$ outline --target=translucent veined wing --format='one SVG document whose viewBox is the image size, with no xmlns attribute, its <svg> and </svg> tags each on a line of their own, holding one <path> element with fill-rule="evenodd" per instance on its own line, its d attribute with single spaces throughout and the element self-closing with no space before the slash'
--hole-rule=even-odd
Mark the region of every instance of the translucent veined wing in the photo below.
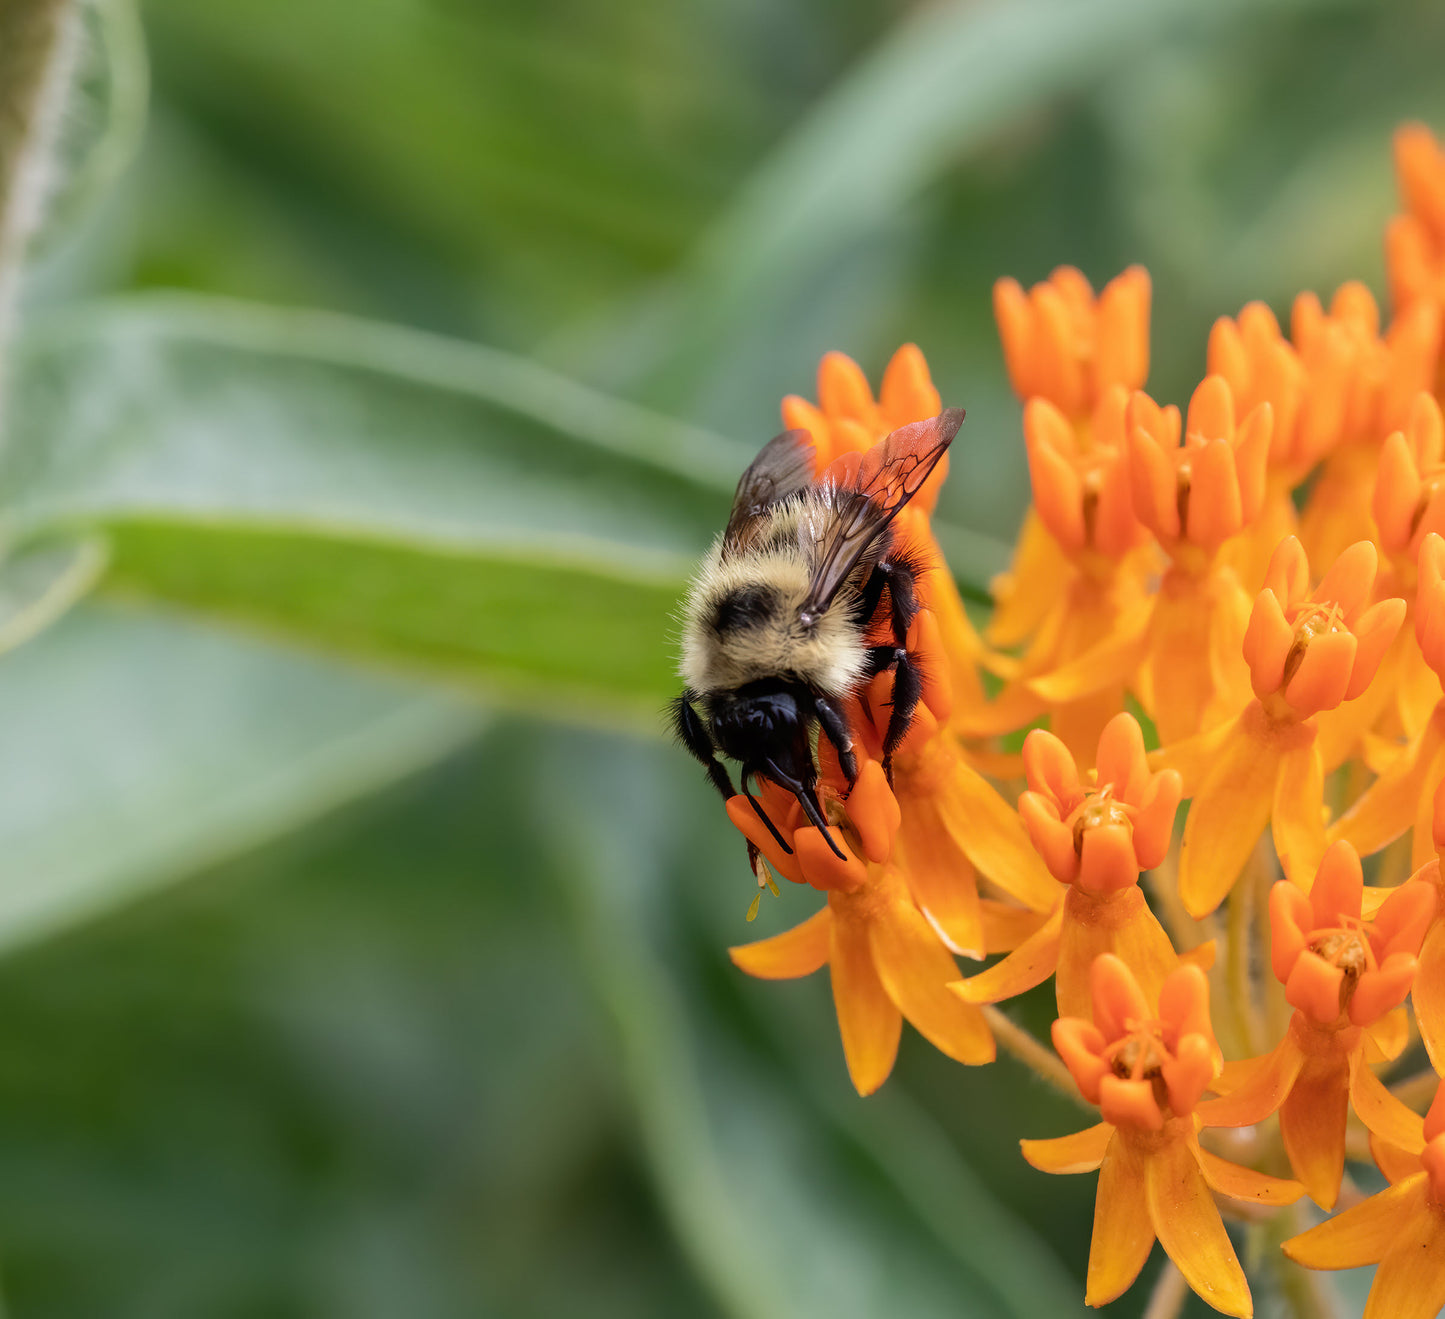
<svg viewBox="0 0 1445 1319">
<path fill-rule="evenodd" d="M 747 544 L 751 533 L 760 526 L 762 515 L 775 504 L 812 484 L 814 480 L 815 451 L 809 431 L 801 429 L 793 429 L 781 433 L 766 444 L 740 478 L 724 536 L 723 554 Z"/>
<path fill-rule="evenodd" d="M 907 425 L 891 433 L 867 452 L 842 454 L 822 475 L 819 482 L 835 489 L 835 512 L 818 535 L 818 556 L 800 618 L 807 625 L 825 612 L 834 595 L 871 549 L 883 531 L 921 487 L 947 449 L 965 418 L 963 409 L 948 409 L 933 418 Z"/>
</svg>

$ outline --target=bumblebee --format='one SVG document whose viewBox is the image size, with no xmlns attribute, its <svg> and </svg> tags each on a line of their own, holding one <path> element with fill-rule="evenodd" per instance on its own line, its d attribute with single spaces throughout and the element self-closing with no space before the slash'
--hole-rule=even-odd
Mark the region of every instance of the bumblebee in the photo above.
<svg viewBox="0 0 1445 1319">
<path fill-rule="evenodd" d="M 828 828 L 817 793 L 814 729 L 832 743 L 850 787 L 857 777 L 857 759 L 845 712 L 846 702 L 877 674 L 892 670 L 893 702 L 883 746 L 883 769 L 891 776 L 892 756 L 913 720 L 923 683 L 918 662 L 905 643 L 917 606 L 916 582 L 922 566 L 896 546 L 892 523 L 942 458 L 965 417 L 961 408 L 897 429 L 864 453 L 846 453 L 815 477 L 813 444 L 807 431 L 788 430 L 769 442 L 739 480 L 727 526 L 701 563 L 684 602 L 680 673 L 686 685 L 671 707 L 676 734 L 726 800 L 735 794 L 720 754 L 740 763 L 742 791 L 784 852 L 792 851 L 749 788 L 750 779 L 762 775 L 794 794 L 809 822 L 818 827 L 837 856 L 844 857 Z M 869 644 L 879 634 L 889 637 L 886 644 Z"/>
</svg>

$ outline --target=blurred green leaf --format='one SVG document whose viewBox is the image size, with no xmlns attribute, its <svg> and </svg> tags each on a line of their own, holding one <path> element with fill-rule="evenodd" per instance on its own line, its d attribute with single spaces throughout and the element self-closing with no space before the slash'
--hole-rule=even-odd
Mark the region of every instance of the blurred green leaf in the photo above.
<svg viewBox="0 0 1445 1319">
<path fill-rule="evenodd" d="M 1221 25 L 1279 8 L 1305 7 L 1315 0 L 1234 0 L 1204 5 L 1195 0 L 1027 0 L 1019 2 L 920 6 L 904 19 L 822 97 L 770 153 L 707 230 L 670 288 L 648 303 L 639 319 L 650 326 L 638 339 L 653 352 L 646 397 L 683 415 L 727 416 L 730 401 L 756 384 L 758 374 L 798 342 L 809 303 L 830 308 L 838 286 L 868 280 L 879 254 L 868 245 L 890 235 L 916 247 L 899 218 L 942 173 L 1000 132 L 1065 94 L 1085 89 L 1113 69 L 1128 74 L 1129 62 L 1183 27 Z M 886 272 L 889 286 L 902 283 L 898 271 Z"/>
<path fill-rule="evenodd" d="M 440 756 L 478 731 L 483 716 L 468 706 L 173 622 L 85 606 L 0 663 L 0 922 L 0 950 L 53 933 L 295 826 Z"/>
<path fill-rule="evenodd" d="M 693 562 L 723 518 L 741 457 L 737 447 L 584 390 L 527 362 L 435 337 L 326 315 L 276 312 L 187 300 L 159 300 L 79 315 L 27 340 L 20 354 L 10 450 L 0 467 L 0 501 L 17 540 L 58 527 L 113 531 L 116 587 L 260 624 L 321 646 L 411 665 L 518 695 L 650 717 L 669 692 L 670 613 Z"/>
<path fill-rule="evenodd" d="M 0 1008 L 8 1038 L 0 1057 L 0 1216 L 7 1301 L 25 1319 L 625 1319 L 714 1319 L 717 1313 L 680 1256 L 645 1178 L 603 1011 L 595 1004 L 532 840 L 515 829 L 530 790 L 515 766 L 532 732 L 514 727 L 354 810 L 207 873 L 206 881 L 0 963 Z"/>
</svg>

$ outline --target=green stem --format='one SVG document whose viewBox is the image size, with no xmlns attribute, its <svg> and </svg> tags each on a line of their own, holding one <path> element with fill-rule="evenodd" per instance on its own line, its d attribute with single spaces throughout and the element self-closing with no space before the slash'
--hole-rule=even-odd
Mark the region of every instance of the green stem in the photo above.
<svg viewBox="0 0 1445 1319">
<path fill-rule="evenodd" d="M 1252 962 L 1254 919 L 1257 908 L 1257 894 L 1260 888 L 1267 888 L 1272 878 L 1271 867 L 1262 850 L 1269 845 L 1262 841 L 1255 849 L 1245 870 L 1228 898 L 1226 946 L 1226 979 L 1230 1005 L 1241 1047 L 1248 1056 L 1258 1056 L 1265 1047 L 1265 1026 L 1261 1006 L 1256 999 Z"/>
<path fill-rule="evenodd" d="M 994 1005 L 984 1005 L 982 1009 L 997 1042 L 1001 1047 L 1053 1087 L 1090 1112 L 1094 1110 L 1081 1095 L 1068 1070 L 1053 1052 Z"/>
<path fill-rule="evenodd" d="M 1294 1263 L 1279 1250 L 1280 1243 L 1306 1228 L 1301 1204 L 1297 1203 L 1280 1210 L 1262 1229 L 1281 1294 L 1295 1319 L 1336 1319 L 1337 1312 L 1332 1297 L 1332 1291 L 1317 1273 Z"/>
<path fill-rule="evenodd" d="M 1189 1293 L 1188 1285 L 1178 1268 L 1167 1258 L 1151 1294 L 1142 1319 L 1176 1319 L 1181 1314 Z"/>
</svg>

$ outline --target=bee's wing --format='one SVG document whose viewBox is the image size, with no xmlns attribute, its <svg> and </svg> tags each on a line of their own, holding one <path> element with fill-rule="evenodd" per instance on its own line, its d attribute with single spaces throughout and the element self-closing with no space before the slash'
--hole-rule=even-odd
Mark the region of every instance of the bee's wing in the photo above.
<svg viewBox="0 0 1445 1319">
<path fill-rule="evenodd" d="M 817 616 L 826 610 L 834 595 L 901 509 L 915 495 L 947 449 L 963 421 L 964 409 L 947 409 L 938 416 L 897 429 L 864 454 L 848 453 L 833 462 L 820 480 L 835 487 L 834 512 L 818 536 L 817 559 L 801 614 Z"/>
<path fill-rule="evenodd" d="M 723 543 L 723 555 L 747 543 L 750 535 L 760 524 L 763 514 L 775 504 L 814 483 L 815 452 L 809 431 L 801 429 L 792 429 L 779 434 L 764 447 L 739 480 Z"/>
</svg>

